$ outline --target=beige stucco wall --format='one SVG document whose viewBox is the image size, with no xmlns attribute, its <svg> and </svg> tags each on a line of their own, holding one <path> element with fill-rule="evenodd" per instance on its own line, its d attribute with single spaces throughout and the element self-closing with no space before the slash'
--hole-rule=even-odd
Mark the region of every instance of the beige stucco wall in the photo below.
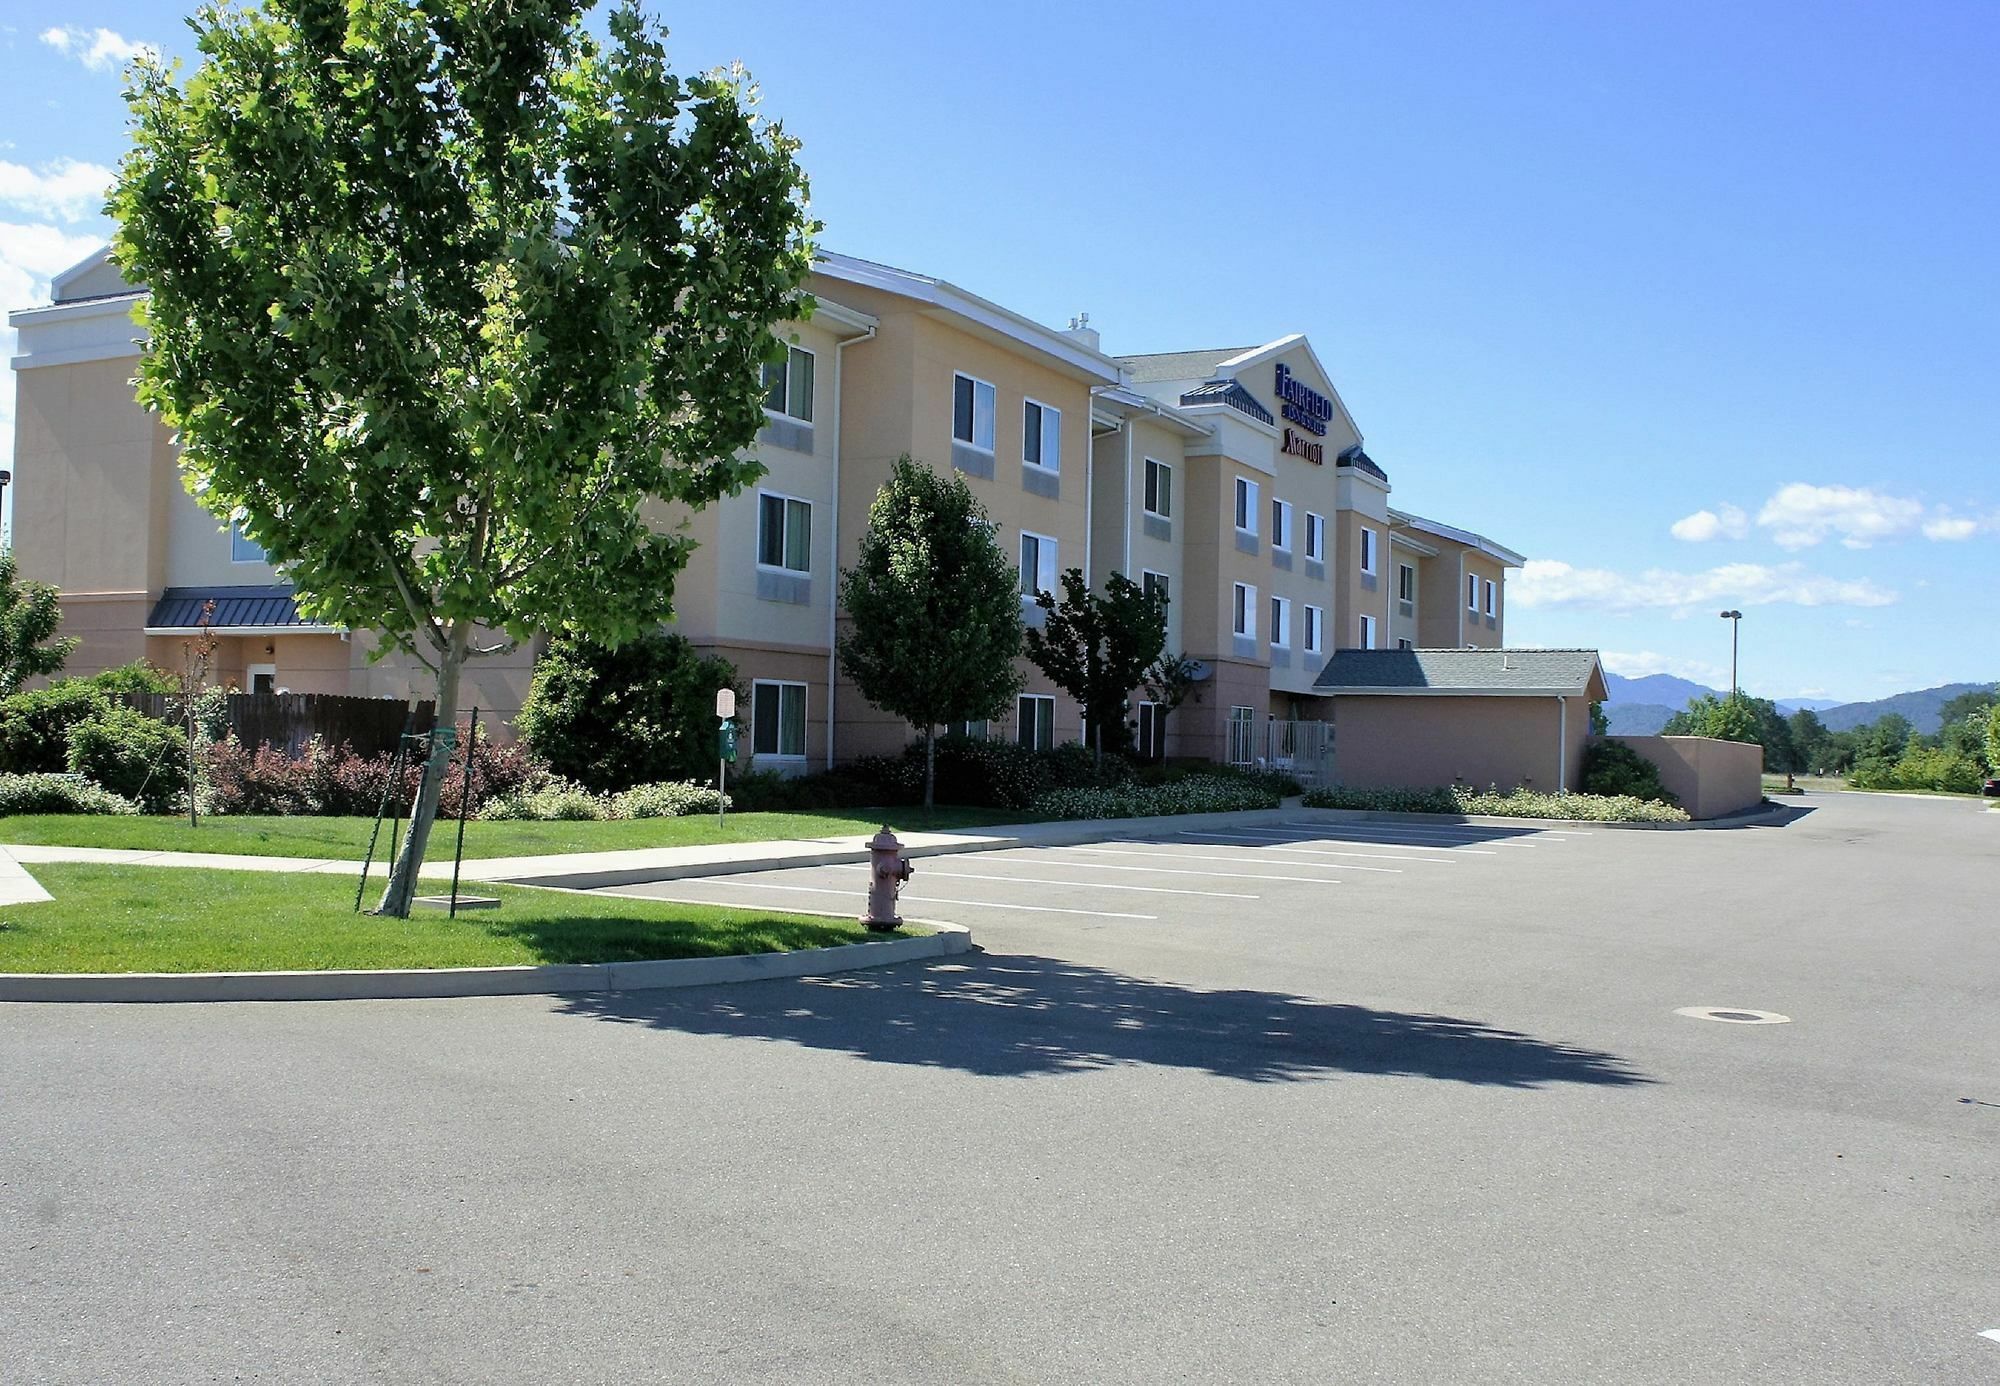
<svg viewBox="0 0 2000 1386">
<path fill-rule="evenodd" d="M 1352 787 L 1429 787 L 1463 783 L 1479 789 L 1525 787 L 1546 792 L 1579 786 L 1582 749 L 1588 735 L 1587 703 L 1581 698 L 1569 699 L 1566 716 L 1554 697 L 1342 696 L 1335 698 L 1336 771 L 1339 782 Z"/>
<path fill-rule="evenodd" d="M 1761 746 L 1699 737 L 1619 736 L 1606 739 L 1622 742 L 1658 766 L 1662 784 L 1695 819 L 1709 819 L 1748 809 L 1763 801 Z"/>
</svg>

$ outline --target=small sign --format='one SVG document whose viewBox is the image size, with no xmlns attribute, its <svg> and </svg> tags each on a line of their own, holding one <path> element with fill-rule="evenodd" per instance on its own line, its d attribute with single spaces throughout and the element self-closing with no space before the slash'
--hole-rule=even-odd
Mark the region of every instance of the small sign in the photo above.
<svg viewBox="0 0 2000 1386">
<path fill-rule="evenodd" d="M 738 734 L 736 726 L 732 720 L 724 719 L 719 729 L 719 758 L 726 763 L 735 763 L 738 753 Z"/>
<path fill-rule="evenodd" d="M 725 719 L 733 718 L 736 708 L 736 696 L 733 688 L 725 687 L 717 691 L 715 701 L 715 714 L 718 718 Z"/>
</svg>

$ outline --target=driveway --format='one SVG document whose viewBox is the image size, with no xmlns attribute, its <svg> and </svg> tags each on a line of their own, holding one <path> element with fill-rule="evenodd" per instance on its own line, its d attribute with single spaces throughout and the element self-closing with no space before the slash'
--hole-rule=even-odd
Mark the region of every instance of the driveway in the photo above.
<svg viewBox="0 0 2000 1386">
<path fill-rule="evenodd" d="M 8 1381 L 1184 1381 L 1972 1383 L 2000 1379 L 2000 1276 L 1992 1249 L 2000 1223 L 2000 945 L 1993 923 L 2000 819 L 1961 802 L 1818 796 L 1786 827 L 1679 833 L 1291 827 L 919 861 L 911 911 L 972 923 L 982 955 L 821 980 L 594 998 L 164 1007 L 0 1007 L 0 1318 Z M 861 895 L 861 874 L 826 868 L 662 885 L 655 893 L 826 909 Z M 1734 1024 L 1676 1014 L 1693 1006 L 1782 1013 L 1789 1024 Z"/>
</svg>

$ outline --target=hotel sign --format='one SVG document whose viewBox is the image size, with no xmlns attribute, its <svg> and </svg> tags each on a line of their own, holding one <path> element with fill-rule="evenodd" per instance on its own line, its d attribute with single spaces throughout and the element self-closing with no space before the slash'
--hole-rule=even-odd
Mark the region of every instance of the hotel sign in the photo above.
<svg viewBox="0 0 2000 1386">
<path fill-rule="evenodd" d="M 1334 412 L 1333 401 L 1304 385 L 1282 363 L 1275 367 L 1275 392 L 1281 404 L 1281 415 L 1289 423 L 1298 425 L 1305 433 L 1290 427 L 1283 429 L 1282 453 L 1298 456 L 1316 465 L 1324 465 L 1324 443 L 1307 438 L 1306 433 L 1323 438 Z"/>
</svg>

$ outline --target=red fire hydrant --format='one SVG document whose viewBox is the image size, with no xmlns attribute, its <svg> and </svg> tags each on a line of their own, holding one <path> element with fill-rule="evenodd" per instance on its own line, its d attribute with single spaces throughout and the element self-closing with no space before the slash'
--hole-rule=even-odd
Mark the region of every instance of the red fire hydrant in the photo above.
<svg viewBox="0 0 2000 1386">
<path fill-rule="evenodd" d="M 891 931 L 902 924 L 896 908 L 901 886 L 914 873 L 911 863 L 900 855 L 901 844 L 886 825 L 869 842 L 872 864 L 867 909 L 860 921 L 873 931 Z"/>
</svg>

